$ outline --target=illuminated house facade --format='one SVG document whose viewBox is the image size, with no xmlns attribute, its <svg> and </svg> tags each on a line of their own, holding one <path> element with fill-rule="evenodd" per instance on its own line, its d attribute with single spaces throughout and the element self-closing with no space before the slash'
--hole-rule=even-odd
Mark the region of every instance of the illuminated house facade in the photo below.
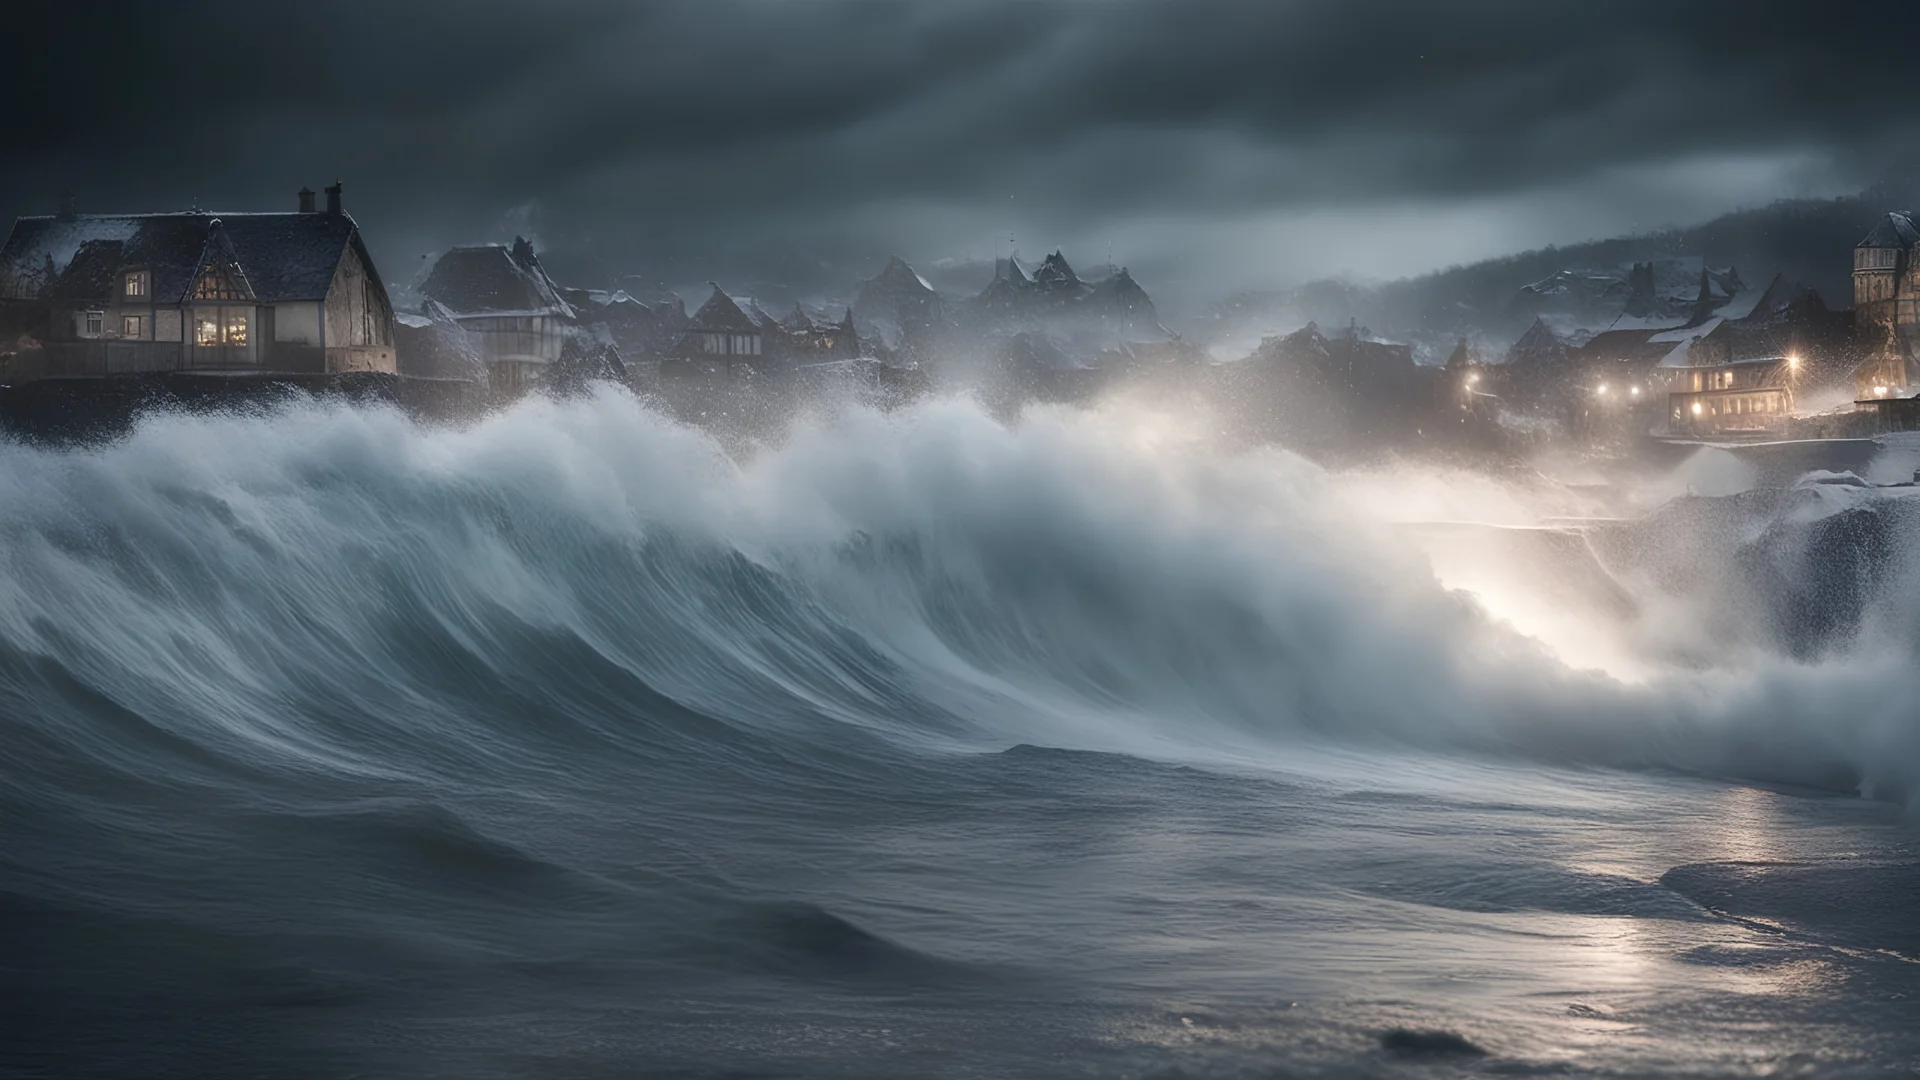
<svg viewBox="0 0 1920 1080">
<path fill-rule="evenodd" d="M 37 347 L 16 354 L 5 381 L 180 371 L 245 371 L 295 373 L 395 370 L 393 310 L 354 222 L 340 207 L 340 185 L 333 186 L 324 212 L 316 208 L 313 193 L 302 190 L 297 213 L 102 215 L 73 214 L 18 219 L 0 254 L 0 302 L 32 308 L 44 330 Z"/>
<path fill-rule="evenodd" d="M 1668 433 L 1677 436 L 1749 436 L 1771 434 L 1783 429 L 1794 411 L 1795 362 L 1785 357 L 1764 357 L 1676 370 L 1678 389 L 1668 395 Z"/>
<path fill-rule="evenodd" d="M 1916 259 L 1916 246 L 1920 244 L 1920 226 L 1909 213 L 1889 213 L 1855 248 L 1853 274 L 1855 323 L 1862 342 L 1872 351 L 1854 373 L 1854 393 L 1858 400 L 1910 396 L 1920 389 L 1920 371 L 1913 355 L 1916 341 L 1920 341 L 1920 259 Z"/>
</svg>

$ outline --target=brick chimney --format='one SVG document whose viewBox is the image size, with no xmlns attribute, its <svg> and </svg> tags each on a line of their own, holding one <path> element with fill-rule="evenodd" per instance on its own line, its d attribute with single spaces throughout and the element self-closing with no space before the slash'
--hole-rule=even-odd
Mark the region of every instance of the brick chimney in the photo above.
<svg viewBox="0 0 1920 1080">
<path fill-rule="evenodd" d="M 316 213 L 316 195 L 312 190 L 303 186 L 298 193 L 298 207 L 299 213 L 306 214 Z"/>
<path fill-rule="evenodd" d="M 342 184 L 338 181 L 324 190 L 327 196 L 327 214 L 338 216 L 343 212 L 341 200 L 342 194 Z"/>
</svg>

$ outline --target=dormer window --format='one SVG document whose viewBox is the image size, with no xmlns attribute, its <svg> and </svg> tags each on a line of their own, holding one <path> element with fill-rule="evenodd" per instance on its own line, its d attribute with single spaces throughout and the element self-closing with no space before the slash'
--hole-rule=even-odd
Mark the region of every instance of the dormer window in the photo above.
<svg viewBox="0 0 1920 1080">
<path fill-rule="evenodd" d="M 149 272 L 142 270 L 128 272 L 124 276 L 124 295 L 128 298 L 144 298 L 149 295 L 150 287 L 150 281 Z"/>
<path fill-rule="evenodd" d="M 238 300 L 246 298 L 234 276 L 228 272 L 226 268 L 218 265 L 208 265 L 204 269 L 193 294 L 195 299 L 208 300 Z"/>
</svg>

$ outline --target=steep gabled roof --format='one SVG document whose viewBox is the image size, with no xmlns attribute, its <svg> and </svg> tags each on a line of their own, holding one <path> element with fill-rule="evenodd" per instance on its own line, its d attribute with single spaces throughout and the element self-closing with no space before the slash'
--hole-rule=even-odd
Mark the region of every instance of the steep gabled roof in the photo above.
<svg viewBox="0 0 1920 1080">
<path fill-rule="evenodd" d="M 935 291 L 930 284 L 915 271 L 904 259 L 896 255 L 891 257 L 880 273 L 870 280 L 871 284 L 885 289 L 902 291 L 908 294 L 919 293 L 931 294 Z"/>
<path fill-rule="evenodd" d="M 1128 269 L 1122 268 L 1116 275 L 1101 282 L 1093 287 L 1093 295 L 1110 308 L 1143 315 L 1148 318 L 1156 318 L 1153 302 L 1143 288 L 1132 278 Z"/>
<path fill-rule="evenodd" d="M 265 301 L 324 299 L 330 288 L 341 259 L 358 230 L 345 214 L 282 214 L 224 215 L 219 218 L 221 232 L 258 299 Z M 367 270 L 371 277 L 374 271 L 369 263 Z"/>
<path fill-rule="evenodd" d="M 1571 352 L 1584 361 L 1657 364 L 1673 351 L 1673 345 L 1668 342 L 1655 340 L 1659 332 L 1652 329 L 1605 330 Z"/>
<path fill-rule="evenodd" d="M 1515 342 L 1506 355 L 1506 361 L 1509 365 L 1557 361 L 1568 354 L 1568 345 L 1543 319 L 1537 318 L 1527 331 Z"/>
<path fill-rule="evenodd" d="M 1085 286 L 1065 259 L 1061 251 L 1055 250 L 1034 273 L 1033 280 L 1044 292 L 1084 292 Z"/>
<path fill-rule="evenodd" d="M 454 247 L 442 255 L 420 287 L 421 292 L 460 316 L 511 315 L 556 315 L 572 318 L 572 309 L 524 240 L 517 240 L 513 249 L 505 245 Z"/>
<path fill-rule="evenodd" d="M 1028 301 L 1033 291 L 1033 287 L 1030 281 L 997 275 L 973 301 L 975 305 L 988 310 L 1012 308 Z"/>
<path fill-rule="evenodd" d="M 739 307 L 718 285 L 714 283 L 712 296 L 695 313 L 688 329 L 693 332 L 755 332 L 761 327 Z"/>
<path fill-rule="evenodd" d="M 261 302 L 324 299 L 347 249 L 357 242 L 357 227 L 349 215 L 324 213 L 240 214 L 171 214 L 20 218 L 0 253 L 0 297 L 17 298 L 108 299 L 114 278 L 122 269 L 148 269 L 153 300 L 165 304 L 177 303 L 186 296 L 216 227 L 224 236 L 223 244 Z"/>
<path fill-rule="evenodd" d="M 1736 326 L 1754 326 L 1786 321 L 1806 313 L 1823 313 L 1829 310 L 1817 292 L 1805 284 L 1789 279 L 1778 273 L 1748 314 L 1738 319 L 1728 320 Z"/>
<path fill-rule="evenodd" d="M 814 321 L 805 311 L 802 305 L 796 301 L 793 310 L 778 324 L 784 329 L 791 333 L 805 333 L 814 330 Z"/>
<path fill-rule="evenodd" d="M 780 328 L 779 321 L 764 309 L 755 298 L 746 298 L 743 304 L 740 304 L 742 310 L 758 329 L 765 331 L 772 331 Z"/>
<path fill-rule="evenodd" d="M 1920 227 L 1916 226 L 1911 214 L 1903 212 L 1889 212 L 1879 221 L 1871 232 L 1856 246 L 1862 248 L 1909 250 L 1920 243 Z"/>
<path fill-rule="evenodd" d="M 227 235 L 223 222 L 216 218 L 210 225 L 207 238 L 195 274 L 194 297 L 207 298 L 256 300 L 260 299 Z M 203 291 L 202 281 L 208 279 L 218 281 L 220 290 L 216 295 Z"/>
<path fill-rule="evenodd" d="M 1023 304 L 1036 291 L 1033 280 L 1020 265 L 1016 256 L 997 260 L 994 277 L 973 302 L 976 306 L 989 310 L 1007 309 Z"/>
<path fill-rule="evenodd" d="M 113 298 L 118 278 L 118 270 L 124 262 L 125 241 L 96 239 L 84 242 L 48 292 L 48 298 L 63 301 L 108 301 Z"/>
</svg>

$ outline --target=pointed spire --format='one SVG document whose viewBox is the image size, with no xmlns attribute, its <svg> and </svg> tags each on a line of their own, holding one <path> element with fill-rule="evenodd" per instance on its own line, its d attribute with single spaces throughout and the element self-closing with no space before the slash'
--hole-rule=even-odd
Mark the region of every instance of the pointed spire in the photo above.
<svg viewBox="0 0 1920 1080">
<path fill-rule="evenodd" d="M 792 333 L 808 333 L 814 329 L 814 323 L 812 319 L 805 311 L 802 305 L 796 300 L 792 311 L 780 324 L 782 328 Z"/>
</svg>

